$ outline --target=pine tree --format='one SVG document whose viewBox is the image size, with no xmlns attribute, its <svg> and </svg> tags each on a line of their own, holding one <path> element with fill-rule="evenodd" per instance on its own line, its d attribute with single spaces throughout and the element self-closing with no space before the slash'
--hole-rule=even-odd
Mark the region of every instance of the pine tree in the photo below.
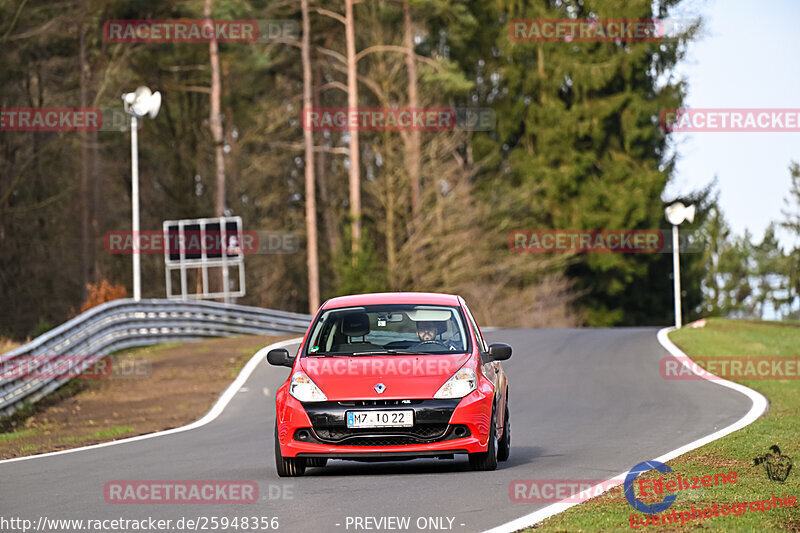
<svg viewBox="0 0 800 533">
<path fill-rule="evenodd" d="M 655 42 L 513 42 L 506 31 L 497 35 L 495 57 L 488 58 L 486 78 L 497 79 L 497 90 L 490 91 L 486 97 L 498 114 L 498 132 L 492 139 L 480 139 L 474 145 L 477 158 L 494 148 L 500 148 L 496 166 L 482 176 L 480 186 L 498 221 L 514 221 L 518 228 L 545 229 L 653 229 L 665 226 L 661 196 L 672 170 L 666 135 L 655 123 L 661 109 L 681 106 L 683 88 L 680 82 L 659 77 L 673 68 L 682 55 L 682 48 L 696 27 L 676 38 Z M 566 272 L 580 291 L 588 325 L 643 324 L 661 320 L 670 307 L 669 298 L 660 298 L 655 307 L 640 305 L 657 286 L 651 272 L 665 258 L 640 254 L 588 254 L 576 257 Z M 611 18 L 644 19 L 664 16 L 678 1 L 528 1 L 498 1 L 499 11 L 490 15 L 507 23 L 517 18 Z M 699 284 L 693 289 L 699 302 Z"/>
</svg>

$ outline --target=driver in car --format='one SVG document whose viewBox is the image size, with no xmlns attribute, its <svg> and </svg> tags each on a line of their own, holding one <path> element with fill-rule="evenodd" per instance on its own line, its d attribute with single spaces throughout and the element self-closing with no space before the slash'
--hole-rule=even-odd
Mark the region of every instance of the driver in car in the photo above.
<svg viewBox="0 0 800 533">
<path fill-rule="evenodd" d="M 439 328 L 437 322 L 425 321 L 418 321 L 416 324 L 417 333 L 421 343 L 431 343 L 440 344 L 452 351 L 457 350 L 458 346 L 452 340 L 442 341 L 437 341 L 436 336 L 439 332 Z"/>
<path fill-rule="evenodd" d="M 424 321 L 420 321 L 416 323 L 417 333 L 419 338 L 421 342 L 430 341 L 434 341 L 438 330 L 437 325 L 433 322 Z"/>
</svg>

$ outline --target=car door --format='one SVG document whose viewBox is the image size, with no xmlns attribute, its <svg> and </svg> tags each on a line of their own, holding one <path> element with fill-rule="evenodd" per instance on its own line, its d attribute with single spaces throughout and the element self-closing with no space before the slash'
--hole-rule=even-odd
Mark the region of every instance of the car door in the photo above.
<svg viewBox="0 0 800 533">
<path fill-rule="evenodd" d="M 494 403 L 496 416 L 496 422 L 498 430 L 503 427 L 504 423 L 506 399 L 506 383 L 505 376 L 498 361 L 491 361 L 482 365 L 482 369 L 485 376 L 492 381 L 495 391 Z M 475 337 L 480 352 L 484 353 L 488 352 L 488 346 L 476 322 L 464 300 L 460 299 Z"/>
</svg>

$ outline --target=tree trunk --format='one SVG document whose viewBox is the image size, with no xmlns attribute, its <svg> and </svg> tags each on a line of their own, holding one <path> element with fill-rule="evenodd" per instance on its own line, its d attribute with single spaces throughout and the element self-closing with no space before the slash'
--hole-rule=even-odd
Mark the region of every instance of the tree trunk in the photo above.
<svg viewBox="0 0 800 533">
<path fill-rule="evenodd" d="M 87 295 L 87 285 L 89 281 L 90 258 L 89 249 L 89 225 L 90 215 L 88 175 L 89 171 L 88 136 L 87 131 L 83 129 L 80 133 L 80 155 L 81 159 L 80 166 L 80 205 L 81 227 L 81 279 L 83 300 Z M 87 90 L 89 66 L 87 61 L 85 21 L 86 11 L 85 0 L 81 0 L 80 5 L 79 37 L 80 101 L 81 108 L 86 108 L 88 104 Z"/>
<path fill-rule="evenodd" d="M 215 38 L 211 38 L 209 44 L 211 76 L 210 113 L 210 127 L 214 144 L 216 168 L 216 183 L 215 216 L 224 216 L 225 206 L 225 187 L 224 144 L 221 117 L 221 90 L 220 67 L 218 49 L 218 44 Z M 212 5 L 212 0 L 205 0 L 204 11 L 204 19 L 211 19 Z"/>
<path fill-rule="evenodd" d="M 323 215 L 330 256 L 336 259 L 340 244 L 340 238 L 339 227 L 336 221 L 335 210 L 327 184 L 326 159 L 326 151 L 321 151 L 315 156 L 316 172 L 316 179 L 320 186 L 320 192 Z M 316 59 L 316 71 L 313 80 L 314 87 L 313 98 L 313 107 L 317 108 L 321 107 L 320 96 L 320 90 L 322 79 L 321 59 L 319 54 Z"/>
<path fill-rule="evenodd" d="M 100 236 L 100 222 L 99 217 L 101 212 L 103 200 L 101 185 L 101 178 L 99 172 L 99 144 L 98 133 L 96 130 L 89 132 L 89 142 L 91 151 L 90 162 L 90 177 L 92 184 L 92 199 L 91 220 L 92 232 L 91 236 L 93 244 L 91 254 L 93 258 L 93 266 L 91 272 L 90 278 L 97 280 L 106 277 L 102 267 L 104 263 L 101 261 L 102 253 L 102 249 L 98 249 L 98 245 L 101 241 Z"/>
<path fill-rule="evenodd" d="M 305 157 L 305 186 L 306 206 L 307 256 L 309 295 L 309 313 L 313 315 L 317 310 L 320 304 L 318 261 L 318 246 L 314 167 L 314 155 L 313 132 L 308 126 L 304 131 Z M 301 50 L 303 73 L 303 104 L 305 113 L 310 112 L 312 107 L 312 82 L 310 52 L 310 23 L 308 9 L 308 0 L 301 1 L 303 33 Z"/>
<path fill-rule="evenodd" d="M 411 199 L 412 213 L 415 219 L 419 212 L 421 204 L 420 161 L 420 145 L 421 133 L 415 129 L 409 133 L 405 156 L 407 171 L 409 175 L 411 186 Z M 408 88 L 409 106 L 413 109 L 419 106 L 417 87 L 418 80 L 417 67 L 415 59 L 414 46 L 411 23 L 410 5 L 405 1 L 403 5 L 404 19 L 404 42 L 406 50 L 406 62 L 408 74 Z"/>
<path fill-rule="evenodd" d="M 349 182 L 353 265 L 357 264 L 361 235 L 361 212 L 359 134 L 358 129 L 354 129 L 348 133 L 350 137 L 349 147 L 350 157 Z M 357 71 L 353 11 L 353 0 L 345 0 L 345 23 L 347 68 L 348 104 L 349 111 L 356 112 L 358 105 Z"/>
<path fill-rule="evenodd" d="M 396 208 L 395 203 L 396 199 L 394 187 L 387 187 L 386 194 L 386 229 L 387 269 L 389 285 L 392 290 L 400 290 L 400 285 L 397 274 L 397 239 L 395 226 L 396 224 Z M 394 184 L 397 177 L 393 172 L 387 172 L 387 183 Z"/>
<path fill-rule="evenodd" d="M 231 189 L 233 199 L 240 193 L 239 184 L 240 170 L 237 164 L 238 158 L 237 156 L 238 152 L 237 135 L 233 111 L 229 102 L 223 114 L 227 128 L 227 132 L 223 131 L 225 141 L 223 147 L 228 146 L 227 161 L 227 167 L 223 167 L 225 170 L 225 197 L 223 200 L 227 197 L 227 190 Z M 228 80 L 231 76 L 230 59 L 224 59 L 220 62 L 222 75 Z M 230 86 L 225 88 L 229 90 Z"/>
<path fill-rule="evenodd" d="M 214 147 L 215 157 L 216 188 L 214 216 L 221 217 L 225 215 L 225 207 L 226 185 L 224 157 L 224 142 L 221 118 L 221 83 L 218 44 L 214 37 L 209 42 L 209 52 L 211 72 L 210 111 L 210 127 Z M 209 289 L 213 292 L 225 292 L 224 302 L 228 302 L 227 292 L 229 288 L 224 286 L 226 275 L 221 268 L 218 276 L 211 276 Z M 212 0 L 205 0 L 204 11 L 204 16 L 207 21 L 211 20 L 212 6 Z"/>
</svg>

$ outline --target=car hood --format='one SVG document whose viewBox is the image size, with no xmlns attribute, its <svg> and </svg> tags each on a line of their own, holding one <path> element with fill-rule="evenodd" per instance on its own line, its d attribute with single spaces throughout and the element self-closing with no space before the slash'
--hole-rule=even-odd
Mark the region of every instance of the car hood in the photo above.
<svg viewBox="0 0 800 533">
<path fill-rule="evenodd" d="M 438 390 L 469 358 L 470 354 L 431 354 L 427 355 L 394 355 L 339 357 L 305 357 L 300 360 L 300 367 L 322 390 L 330 401 L 366 399 L 418 399 L 431 398 Z M 385 388 L 382 393 L 378 393 L 375 387 L 381 382 Z"/>
</svg>

